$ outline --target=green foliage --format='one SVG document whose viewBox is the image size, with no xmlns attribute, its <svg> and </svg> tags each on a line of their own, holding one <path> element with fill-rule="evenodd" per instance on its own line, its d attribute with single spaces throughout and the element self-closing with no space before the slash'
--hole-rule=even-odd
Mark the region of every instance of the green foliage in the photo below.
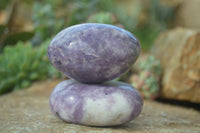
<svg viewBox="0 0 200 133">
<path fill-rule="evenodd" d="M 153 99 L 157 97 L 159 93 L 160 88 L 159 85 L 160 83 L 161 67 L 159 60 L 157 60 L 152 56 L 145 56 L 139 60 L 135 66 L 135 71 L 137 71 L 137 73 L 133 74 L 130 79 L 131 82 L 133 86 L 135 86 L 141 92 L 142 96 L 146 99 Z"/>
<path fill-rule="evenodd" d="M 5 9 L 8 4 L 9 4 L 11 0 L 1 0 L 0 3 L 0 10 L 3 9 Z"/>
<path fill-rule="evenodd" d="M 92 13 L 97 11 L 97 8 L 96 8 L 99 1 L 100 0 L 92 0 L 94 1 L 87 0 L 84 0 L 80 1 L 75 1 L 72 3 L 73 7 L 73 9 L 72 9 L 70 14 L 69 15 L 69 21 L 68 25 L 70 26 L 76 24 L 81 23 L 85 21 L 86 21 L 87 17 L 92 14 Z"/>
<path fill-rule="evenodd" d="M 138 61 L 131 69 L 130 71 L 125 74 L 119 79 L 117 80 L 127 81 L 140 91 L 140 92 L 145 99 L 153 99 L 159 96 L 160 85 L 161 67 L 159 60 L 155 59 L 154 56 L 148 55 L 150 56 L 144 55 Z"/>
<path fill-rule="evenodd" d="M 92 15 L 88 18 L 87 22 L 92 23 L 101 23 L 110 24 L 114 24 L 115 23 L 115 19 L 113 14 L 109 12 L 99 12 L 97 13 Z"/>
<path fill-rule="evenodd" d="M 0 37 L 3 35 L 7 27 L 6 25 L 0 25 Z"/>
<path fill-rule="evenodd" d="M 161 4 L 161 1 L 159 0 L 150 0 L 149 14 L 147 20 L 146 24 L 140 26 L 135 28 L 135 32 L 134 30 L 133 32 L 140 41 L 142 46 L 142 48 L 144 51 L 148 51 L 148 50 L 151 46 L 156 38 L 159 34 L 160 32 L 170 27 L 170 23 L 174 16 L 174 9 L 165 5 Z"/>
<path fill-rule="evenodd" d="M 2 45 L 5 45 L 3 46 L 8 45 L 13 45 L 17 43 L 19 41 L 26 41 L 30 40 L 33 36 L 34 34 L 31 32 L 16 32 L 18 33 L 13 33 L 7 34 L 4 38 Z"/>
<path fill-rule="evenodd" d="M 18 32 L 14 32 L 8 33 L 7 30 L 8 32 L 8 27 L 5 25 L 0 25 L 0 53 L 2 52 L 3 48 L 7 45 L 14 45 L 19 41 L 27 41 L 31 39 L 34 35 L 34 33 L 32 32 L 23 32 L 25 31 Z"/>
<path fill-rule="evenodd" d="M 49 40 L 42 43 L 40 47 L 34 47 L 29 43 L 25 44 L 21 42 L 19 42 L 14 46 L 6 46 L 4 49 L 3 54 L 0 55 L 0 74 L 1 72 L 0 81 L 0 94 L 1 94 L 14 90 L 16 90 L 28 87 L 33 81 L 38 80 L 42 80 L 57 74 L 57 76 L 59 76 L 58 72 L 52 71 L 52 66 L 49 61 L 47 55 L 47 49 L 49 42 Z"/>
<path fill-rule="evenodd" d="M 174 9 L 168 6 L 162 4 L 160 0 L 150 0 L 150 6 L 149 13 L 150 11 L 149 15 L 150 14 L 148 19 L 149 21 L 149 25 L 155 28 L 155 30 L 163 30 L 169 27 L 170 26 L 169 24 L 172 19 L 173 19 L 174 15 Z"/>
<path fill-rule="evenodd" d="M 123 25 L 125 29 L 131 32 L 135 32 L 134 31 L 137 26 L 139 22 L 139 18 L 141 11 L 142 7 L 140 3 L 142 2 L 137 2 L 136 0 L 132 6 L 134 10 L 134 12 L 130 13 L 130 14 L 126 12 L 126 10 L 119 5 L 120 6 L 114 5 L 110 8 L 109 9 L 112 13 L 116 15 L 117 19 L 121 25 Z"/>
<path fill-rule="evenodd" d="M 50 3 L 44 4 L 46 3 L 35 2 L 33 6 L 33 14 L 32 18 L 34 23 L 34 26 L 35 34 L 32 40 L 32 42 L 34 45 L 39 44 L 43 41 L 60 31 L 63 28 L 64 24 L 64 18 L 56 17 L 56 15 L 53 9 L 53 5 L 49 4 Z"/>
<path fill-rule="evenodd" d="M 19 40 L 24 41 L 31 39 L 33 45 L 38 45 L 48 38 L 53 36 L 61 30 L 69 26 L 86 22 L 93 22 L 114 24 L 112 16 L 114 16 L 117 21 L 117 24 L 119 24 L 129 31 L 135 34 L 137 38 L 141 41 L 142 49 L 146 51 L 148 50 L 155 39 L 159 33 L 161 31 L 169 27 L 169 25 L 174 15 L 174 9 L 170 7 L 164 5 L 158 0 L 150 0 L 150 6 L 148 10 L 148 13 L 145 25 L 140 24 L 140 14 L 142 10 L 142 1 L 134 2 L 132 6 L 133 8 L 132 13 L 127 13 L 125 9 L 119 5 L 119 6 L 116 5 L 114 0 L 42 0 L 30 1 L 26 0 L 22 0 L 22 2 L 29 2 L 32 8 L 32 18 L 34 26 L 34 34 L 33 39 L 31 34 Z M 5 41 L 11 44 L 9 40 L 15 40 L 11 42 L 15 45 L 17 41 L 15 36 L 11 36 Z M 9 0 L 2 0 L 1 6 L 10 4 L 13 2 Z M 0 27 L 0 34 L 2 34 L 1 29 L 5 27 Z M 4 43 L 2 40 L 0 44 Z"/>
<path fill-rule="evenodd" d="M 139 40 L 142 47 L 143 53 L 145 50 L 145 52 L 149 50 L 155 39 L 156 39 L 160 32 L 159 30 L 155 30 L 153 27 L 147 26 L 143 26 L 145 27 L 138 28 L 133 32 L 137 39 Z"/>
<path fill-rule="evenodd" d="M 141 70 L 146 70 L 151 71 L 156 75 L 160 75 L 161 73 L 161 66 L 160 61 L 155 58 L 155 57 L 151 55 L 147 56 L 148 55 L 144 56 L 146 55 L 142 56 L 140 60 L 138 61 L 137 66 L 138 68 L 136 69 Z"/>
<path fill-rule="evenodd" d="M 105 12 L 110 11 L 110 7 L 111 9 L 113 5 L 113 0 L 84 0 L 78 1 L 80 0 L 73 0 L 73 2 L 71 3 L 73 7 L 69 14 L 69 21 L 68 25 L 70 26 L 76 24 L 86 22 L 86 21 L 88 17 L 96 12 Z"/>
<path fill-rule="evenodd" d="M 161 31 L 169 27 L 170 22 L 173 18 L 174 9 L 163 5 L 159 0 L 150 0 L 149 15 L 148 13 L 147 23 L 140 25 L 139 20 L 140 13 L 142 10 L 141 2 L 132 5 L 135 10 L 132 16 L 127 14 L 127 12 L 122 8 L 114 4 L 114 0 L 41 0 L 32 1 L 24 0 L 22 2 L 30 2 L 32 9 L 32 17 L 34 25 L 34 34 L 25 32 L 11 33 L 4 35 L 7 31 L 7 25 L 0 25 L 0 45 L 5 44 L 16 44 L 16 46 L 6 46 L 0 57 L 0 94 L 3 93 L 18 89 L 25 88 L 31 84 L 34 80 L 41 80 L 54 75 L 58 75 L 58 73 L 48 61 L 46 53 L 49 41 L 44 41 L 53 36 L 62 29 L 69 26 L 86 22 L 90 22 L 114 24 L 120 24 L 124 26 L 124 28 L 132 32 L 140 40 L 143 50 L 147 51 L 159 33 Z M 159 85 L 160 65 L 154 58 L 149 57 L 137 63 L 132 71 L 133 75 L 132 82 L 142 92 L 143 96 L 147 98 L 155 96 L 159 89 Z M 0 5 L 0 9 L 4 9 L 12 1 L 8 0 L 3 0 Z M 19 40 L 26 41 L 30 39 L 31 38 L 31 43 L 18 42 Z M 41 44 L 38 48 L 31 45 L 38 45 Z M 0 51 L 3 50 L 1 47 Z"/>
</svg>

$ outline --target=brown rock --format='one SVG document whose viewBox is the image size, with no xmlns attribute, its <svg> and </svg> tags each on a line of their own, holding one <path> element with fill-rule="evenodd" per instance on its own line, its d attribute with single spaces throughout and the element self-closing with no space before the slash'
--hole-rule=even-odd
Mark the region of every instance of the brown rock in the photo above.
<svg viewBox="0 0 200 133">
<path fill-rule="evenodd" d="M 161 34 L 156 41 L 154 46 L 153 47 L 151 52 L 160 60 L 163 67 L 163 76 L 162 85 L 163 87 L 162 92 L 162 96 L 166 98 L 174 99 L 179 100 L 186 100 L 192 102 L 200 103 L 200 33 L 190 30 L 179 28 L 173 30 L 167 31 Z"/>
<path fill-rule="evenodd" d="M 200 113 L 192 109 L 188 109 L 159 103 L 151 101 L 144 101 L 144 108 L 142 114 L 138 118 L 131 122 L 121 126 L 113 127 L 93 127 L 71 124 L 66 123 L 61 120 L 57 118 L 51 113 L 49 108 L 48 101 L 50 93 L 55 85 L 61 81 L 48 81 L 36 83 L 31 87 L 29 89 L 25 90 L 16 91 L 10 94 L 0 96 L 0 132 L 5 133 L 9 133 L 13 132 L 20 133 L 55 133 L 53 132 L 60 133 L 116 133 L 126 133 L 130 132 L 139 133 L 158 133 L 162 132 L 177 133 L 196 133 L 200 131 Z"/>
</svg>

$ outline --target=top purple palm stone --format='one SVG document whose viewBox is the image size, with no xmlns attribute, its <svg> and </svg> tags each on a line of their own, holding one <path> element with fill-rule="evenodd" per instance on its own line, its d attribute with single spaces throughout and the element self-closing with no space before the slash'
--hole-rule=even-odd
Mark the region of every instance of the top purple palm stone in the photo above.
<svg viewBox="0 0 200 133">
<path fill-rule="evenodd" d="M 89 23 L 81 24 L 69 27 L 63 30 L 56 35 L 51 42 L 48 48 L 48 56 L 53 66 L 63 73 L 67 76 L 81 82 L 90 83 L 98 83 L 111 80 L 116 78 L 121 75 L 130 68 L 130 67 L 136 60 L 140 53 L 140 45 L 138 40 L 129 32 L 116 26 L 105 24 Z"/>
</svg>

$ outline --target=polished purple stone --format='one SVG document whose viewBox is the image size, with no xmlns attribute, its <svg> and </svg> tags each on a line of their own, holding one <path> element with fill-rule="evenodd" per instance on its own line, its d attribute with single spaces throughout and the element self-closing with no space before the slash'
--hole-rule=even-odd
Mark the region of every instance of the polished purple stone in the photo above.
<svg viewBox="0 0 200 133">
<path fill-rule="evenodd" d="M 90 83 L 98 83 L 108 81 L 118 77 L 119 76 L 129 69 L 131 65 L 135 62 L 138 57 L 140 53 L 140 45 L 138 40 L 129 32 L 116 26 L 105 24 L 89 23 L 85 23 L 87 24 L 83 24 L 72 26 L 63 30 L 56 35 L 51 42 L 48 48 L 48 56 L 53 66 L 63 73 L 67 76 L 81 82 Z"/>
<path fill-rule="evenodd" d="M 49 101 L 52 112 L 61 119 L 67 122 L 71 123 L 87 125 L 96 126 L 109 126 L 118 125 L 129 122 L 138 116 L 141 112 L 143 104 L 143 100 L 139 92 L 130 85 L 126 83 L 115 81 L 111 81 L 100 84 L 84 84 L 71 79 L 72 80 L 67 80 L 60 83 L 55 87 L 50 96 L 50 100 Z"/>
</svg>

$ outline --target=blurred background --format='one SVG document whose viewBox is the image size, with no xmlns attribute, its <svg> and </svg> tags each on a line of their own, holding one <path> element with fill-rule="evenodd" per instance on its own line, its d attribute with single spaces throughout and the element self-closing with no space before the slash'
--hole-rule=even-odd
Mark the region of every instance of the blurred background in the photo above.
<svg viewBox="0 0 200 133">
<path fill-rule="evenodd" d="M 112 24 L 123 28 L 131 32 L 140 40 L 142 48 L 142 53 L 138 61 L 130 70 L 117 80 L 128 82 L 137 88 L 145 99 L 155 100 L 199 108 L 200 98 L 200 35 L 199 31 L 200 27 L 200 19 L 199 15 L 200 9 L 200 0 L 108 0 L 0 0 L 0 95 L 13 91 L 28 88 L 34 81 L 44 81 L 48 79 L 56 80 L 65 77 L 55 70 L 48 60 L 47 53 L 47 48 L 51 39 L 61 30 L 72 25 L 89 22 Z"/>
</svg>

